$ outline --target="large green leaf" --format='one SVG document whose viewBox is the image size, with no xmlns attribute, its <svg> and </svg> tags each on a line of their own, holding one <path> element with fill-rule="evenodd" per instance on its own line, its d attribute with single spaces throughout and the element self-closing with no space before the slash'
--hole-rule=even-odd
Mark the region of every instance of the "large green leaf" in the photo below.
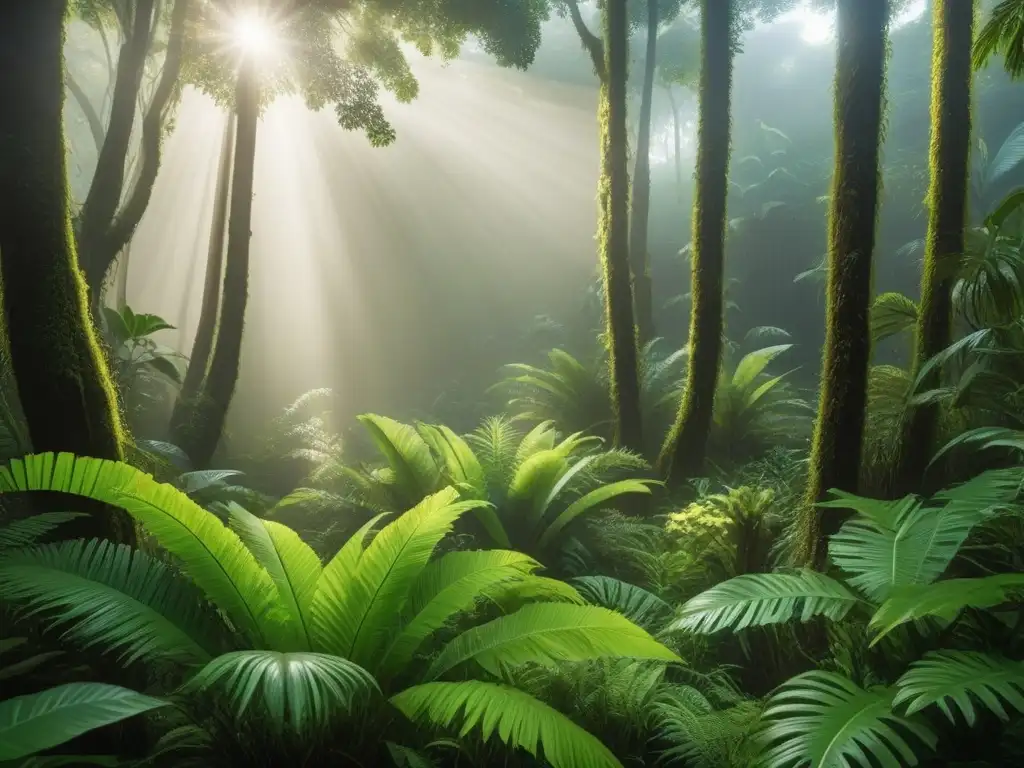
<svg viewBox="0 0 1024 768">
<path fill-rule="evenodd" d="M 738 389 L 746 389 L 757 379 L 768 365 L 776 358 L 791 348 L 791 343 L 766 347 L 749 353 L 742 358 L 737 365 L 731 378 L 731 385 Z"/>
<path fill-rule="evenodd" d="M 824 616 L 834 621 L 842 620 L 854 607 L 865 602 L 841 583 L 825 575 L 809 570 L 803 570 L 793 573 L 743 574 L 716 585 L 689 600 L 682 609 L 679 617 L 669 628 L 709 634 L 728 628 L 737 631 L 750 627 L 781 623 L 796 619 L 805 622 L 816 616 Z"/>
<path fill-rule="evenodd" d="M 563 510 L 544 531 L 539 540 L 539 546 L 543 548 L 551 545 L 568 525 L 579 516 L 622 495 L 631 494 L 651 494 L 650 486 L 658 481 L 646 480 L 627 479 L 599 486 L 575 501 Z"/>
<path fill-rule="evenodd" d="M 836 500 L 822 503 L 818 506 L 856 509 L 860 516 L 846 522 L 840 531 L 831 538 L 829 548 L 831 560 L 850 575 L 849 584 L 862 590 L 875 601 L 883 601 L 894 587 L 930 583 L 943 574 L 974 526 L 991 516 L 996 509 L 982 497 L 981 492 L 935 498 L 946 502 L 940 509 L 912 497 L 893 502 L 877 501 L 835 491 Z"/>
<path fill-rule="evenodd" d="M 413 503 L 418 499 L 436 491 L 440 477 L 440 472 L 429 447 L 415 427 L 375 414 L 362 414 L 359 418 L 394 472 L 396 480 L 406 502 Z"/>
<path fill-rule="evenodd" d="M 277 600 L 273 582 L 239 538 L 215 517 L 173 486 L 158 483 L 150 476 L 126 464 L 65 454 L 46 453 L 12 461 L 9 467 L 0 469 L 0 491 L 59 491 L 99 500 L 125 509 L 168 551 L 177 557 L 188 575 L 229 618 L 237 630 L 246 634 L 257 644 L 270 643 L 278 626 L 273 613 Z"/>
<path fill-rule="evenodd" d="M 938 740 L 923 721 L 895 715 L 891 709 L 894 692 L 890 690 L 864 690 L 838 674 L 815 670 L 787 680 L 769 700 L 764 715 L 768 723 L 763 732 L 766 748 L 759 763 L 766 768 L 791 768 L 795 765 L 810 768 L 849 768 L 853 766 L 877 765 L 881 768 L 902 768 L 919 764 L 914 747 L 906 737 L 911 734 L 928 748 L 933 748 Z"/>
<path fill-rule="evenodd" d="M 975 700 L 1004 721 L 1010 720 L 1004 704 L 1020 713 L 1024 713 L 1024 663 L 984 653 L 950 650 L 941 650 L 926 654 L 924 658 L 914 663 L 896 684 L 899 691 L 894 700 L 894 705 L 907 704 L 907 714 L 913 714 L 933 705 L 938 706 L 951 722 L 956 722 L 951 704 L 960 711 L 968 724 L 973 726 L 976 720 Z"/>
<path fill-rule="evenodd" d="M 901 624 L 931 616 L 947 622 L 952 620 L 965 608 L 990 608 L 1008 601 L 1012 595 L 1024 592 L 1024 574 L 999 574 L 983 578 L 951 579 L 930 584 L 905 586 L 894 589 L 887 600 L 880 606 L 871 620 L 871 624 L 878 632 L 873 644 Z"/>
<path fill-rule="evenodd" d="M 477 681 L 452 683 L 435 682 L 411 687 L 392 697 L 391 702 L 411 720 L 450 729 L 458 724 L 460 737 L 465 737 L 479 726 L 481 739 L 486 743 L 495 735 L 508 746 L 522 749 L 555 768 L 621 768 L 621 764 L 600 741 L 553 708 L 525 693 L 509 686 Z"/>
<path fill-rule="evenodd" d="M 392 631 L 394 617 L 401 612 L 417 579 L 427 564 L 436 546 L 450 530 L 455 520 L 462 514 L 480 503 L 476 501 L 456 503 L 456 490 L 448 488 L 425 499 L 382 530 L 374 539 L 360 558 L 351 579 L 346 583 L 321 583 L 314 605 L 314 624 L 325 649 L 369 667 L 384 651 L 384 638 Z"/>
<path fill-rule="evenodd" d="M 295 650 L 310 650 L 312 646 L 312 620 L 311 607 L 323 566 L 316 553 L 290 528 L 274 521 L 262 520 L 235 503 L 228 503 L 230 524 L 259 562 L 268 572 L 276 587 L 280 602 L 288 619 L 287 625 L 291 632 Z"/>
<path fill-rule="evenodd" d="M 202 595 L 186 580 L 175 574 L 160 561 L 126 546 L 98 540 L 84 541 L 76 540 L 11 553 L 0 559 L 0 595 L 5 601 L 22 602 L 31 613 L 44 612 L 55 626 L 70 625 L 65 635 L 85 646 L 120 651 L 124 662 L 166 660 L 187 663 L 206 662 L 215 648 L 213 624 L 204 616 Z"/>
<path fill-rule="evenodd" d="M 875 297 L 870 310 L 870 325 L 872 342 L 877 343 L 896 335 L 913 330 L 917 322 L 918 308 L 915 302 L 900 292 L 886 292 Z"/>
<path fill-rule="evenodd" d="M 382 660 L 378 677 L 388 678 L 398 673 L 409 662 L 424 640 L 461 612 L 468 611 L 496 585 L 515 580 L 520 580 L 542 566 L 536 560 L 520 553 L 498 550 L 486 551 L 462 551 L 452 552 L 429 564 L 415 584 L 406 606 L 406 614 L 410 617 L 391 644 Z"/>
<path fill-rule="evenodd" d="M 16 697 L 0 702 L 0 761 L 20 759 L 63 743 L 91 730 L 164 706 L 167 702 L 116 686 L 97 683 L 70 683 L 37 693 Z"/>
<path fill-rule="evenodd" d="M 300 732 L 312 728 L 325 726 L 332 716 L 349 712 L 379 690 L 373 676 L 356 664 L 340 657 L 317 653 L 282 653 L 270 651 L 239 651 L 222 655 L 211 661 L 189 681 L 185 690 L 201 690 L 215 688 L 241 719 L 256 698 L 273 728 L 286 726 Z"/>
<path fill-rule="evenodd" d="M 472 660 L 492 674 L 498 674 L 502 667 L 512 667 L 528 663 L 549 664 L 565 661 L 582 661 L 600 658 L 630 657 L 677 662 L 679 657 L 640 628 L 618 613 L 604 608 L 563 603 L 537 603 L 525 605 L 514 613 L 472 628 L 450 641 L 435 659 L 426 674 L 426 679 L 434 680 L 460 664 Z"/>
<path fill-rule="evenodd" d="M 616 611 L 643 628 L 650 630 L 660 628 L 660 624 L 672 613 L 672 606 L 654 594 L 638 586 L 608 576 L 586 576 L 572 579 L 571 583 L 588 602 Z"/>
</svg>

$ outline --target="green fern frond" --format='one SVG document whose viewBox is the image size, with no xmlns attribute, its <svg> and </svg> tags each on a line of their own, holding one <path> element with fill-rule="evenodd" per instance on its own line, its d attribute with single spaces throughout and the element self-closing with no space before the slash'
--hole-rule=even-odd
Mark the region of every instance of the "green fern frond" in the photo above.
<svg viewBox="0 0 1024 768">
<path fill-rule="evenodd" d="M 898 691 L 893 703 L 897 705 L 907 704 L 907 714 L 913 714 L 933 705 L 939 707 L 951 722 L 956 722 L 953 708 L 959 710 L 970 727 L 976 723 L 976 701 L 1005 722 L 1010 719 L 1005 704 L 1019 713 L 1024 713 L 1024 663 L 984 653 L 948 650 L 942 650 L 927 654 L 913 665 L 896 683 Z"/>
<path fill-rule="evenodd" d="M 765 768 L 788 768 L 797 765 L 813 768 L 847 768 L 852 765 L 863 765 L 867 759 L 873 764 L 894 768 L 917 765 L 919 760 L 915 746 L 908 739 L 908 734 L 929 749 L 933 749 L 938 739 L 925 723 L 912 717 L 901 717 L 892 712 L 894 690 L 864 690 L 840 675 L 821 671 L 811 671 L 788 680 L 770 697 L 764 715 L 767 725 L 762 734 L 766 748 L 758 763 Z"/>
<path fill-rule="evenodd" d="M 857 605 L 863 605 L 864 601 L 841 583 L 823 574 L 808 570 L 803 570 L 795 573 L 744 574 L 719 584 L 694 597 L 683 606 L 679 617 L 668 629 L 710 634 L 724 629 L 741 630 L 748 627 L 782 623 L 796 619 L 805 622 L 816 616 L 823 616 L 833 621 L 843 620 Z"/>
<path fill-rule="evenodd" d="M 443 728 L 452 728 L 458 724 L 460 737 L 465 737 L 479 727 L 481 740 L 486 743 L 495 735 L 508 746 L 525 750 L 536 758 L 542 758 L 554 768 L 622 768 L 621 764 L 600 741 L 554 709 L 523 692 L 507 686 L 477 681 L 452 683 L 436 682 L 411 687 L 392 697 L 391 702 L 412 721 L 420 723 L 426 722 Z"/>
<path fill-rule="evenodd" d="M 120 650 L 123 661 L 167 659 L 183 663 L 195 663 L 207 661 L 216 647 L 212 640 L 218 628 L 204 618 L 202 594 L 185 580 L 177 577 L 162 563 L 141 552 L 101 540 L 79 541 L 52 544 L 8 554 L 0 560 L 0 595 L 6 601 L 23 603 L 30 612 L 47 614 L 53 626 L 70 625 L 64 634 L 85 647 L 99 646 L 104 650 Z"/>
</svg>

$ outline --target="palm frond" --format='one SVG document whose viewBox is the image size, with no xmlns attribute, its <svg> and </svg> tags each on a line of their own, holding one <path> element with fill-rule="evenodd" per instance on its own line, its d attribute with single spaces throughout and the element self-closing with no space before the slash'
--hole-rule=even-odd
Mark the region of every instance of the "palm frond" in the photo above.
<svg viewBox="0 0 1024 768">
<path fill-rule="evenodd" d="M 716 585 L 688 601 L 681 609 L 680 617 L 670 625 L 669 630 L 685 630 L 705 634 L 710 634 L 727 628 L 737 632 L 748 627 L 782 623 L 796 619 L 805 622 L 816 616 L 824 616 L 833 621 L 842 620 L 855 607 L 865 602 L 839 582 L 823 574 L 808 570 L 793 573 L 743 574 Z"/>
<path fill-rule="evenodd" d="M 96 683 L 70 683 L 36 693 L 16 697 L 0 702 L 0 761 L 18 760 L 59 745 L 89 731 L 165 706 L 168 702 L 141 694 L 118 686 Z"/>
<path fill-rule="evenodd" d="M 503 667 L 514 667 L 525 663 L 544 664 L 566 661 L 578 661 L 606 657 L 630 657 L 676 662 L 679 658 L 645 631 L 619 614 L 604 608 L 560 603 L 535 603 L 526 605 L 514 613 L 472 628 L 461 634 L 448 643 L 434 660 L 426 674 L 426 680 L 434 680 L 459 665 L 472 660 L 492 674 L 498 674 Z"/>
<path fill-rule="evenodd" d="M 1010 719 L 1005 705 L 1020 713 L 1024 713 L 1024 663 L 988 654 L 967 651 L 941 650 L 926 654 L 924 658 L 916 662 L 897 682 L 898 691 L 893 705 L 907 704 L 907 714 L 913 714 L 933 705 L 938 707 L 951 721 L 955 722 L 954 709 L 961 713 L 968 725 L 974 726 L 976 719 L 976 701 L 1005 722 Z"/>
<path fill-rule="evenodd" d="M 178 577 L 161 562 L 126 546 L 98 540 L 76 540 L 10 553 L 0 560 L 0 596 L 9 601 L 23 603 L 30 612 L 47 614 L 53 626 L 70 625 L 64 634 L 86 647 L 99 646 L 104 650 L 119 649 L 123 661 L 167 659 L 183 663 L 205 662 L 216 647 L 213 639 L 218 628 L 204 618 L 202 594 L 186 580 Z"/>
<path fill-rule="evenodd" d="M 0 469 L 0 493 L 10 491 L 56 491 L 87 497 L 123 508 L 147 529 L 162 547 L 177 557 L 192 580 L 230 619 L 235 628 L 251 637 L 258 643 L 268 642 L 278 626 L 273 614 L 277 607 L 277 594 L 273 582 L 239 538 L 215 517 L 173 486 L 157 483 L 151 476 L 123 463 L 64 454 L 47 453 L 24 457 Z"/>
<path fill-rule="evenodd" d="M 638 586 L 608 576 L 586 576 L 572 579 L 571 582 L 580 594 L 591 603 L 620 613 L 636 624 L 650 631 L 659 627 L 672 611 L 671 605 L 652 593 Z"/>
<path fill-rule="evenodd" d="M 215 688 L 235 710 L 238 720 L 243 717 L 256 698 L 273 728 L 287 727 L 299 732 L 325 726 L 333 716 L 349 713 L 380 690 L 371 674 L 356 664 L 341 657 L 317 653 L 282 653 L 271 651 L 238 651 L 222 655 L 211 661 L 190 680 L 184 690 L 195 691 Z"/>
<path fill-rule="evenodd" d="M 83 517 L 85 513 L 63 512 L 50 512 L 38 514 L 12 522 L 0 527 L 0 553 L 33 545 L 48 534 L 65 523 L 77 518 Z"/>
<path fill-rule="evenodd" d="M 554 709 L 523 692 L 507 686 L 477 681 L 452 683 L 436 682 L 411 687 L 392 697 L 391 702 L 412 721 L 429 723 L 444 728 L 451 728 L 458 724 L 460 736 L 466 736 L 479 726 L 481 739 L 486 743 L 495 735 L 508 746 L 523 749 L 536 758 L 542 758 L 554 768 L 621 768 L 621 764 L 600 741 Z"/>
<path fill-rule="evenodd" d="M 769 722 L 762 734 L 766 747 L 759 764 L 767 768 L 780 768 L 798 765 L 813 768 L 838 768 L 852 765 L 915 766 L 919 762 L 914 745 L 906 738 L 909 734 L 929 749 L 934 748 L 937 738 L 924 722 L 911 717 L 901 717 L 891 712 L 894 690 L 864 690 L 840 675 L 821 671 L 810 671 L 788 680 L 769 700 L 763 717 Z"/>
</svg>

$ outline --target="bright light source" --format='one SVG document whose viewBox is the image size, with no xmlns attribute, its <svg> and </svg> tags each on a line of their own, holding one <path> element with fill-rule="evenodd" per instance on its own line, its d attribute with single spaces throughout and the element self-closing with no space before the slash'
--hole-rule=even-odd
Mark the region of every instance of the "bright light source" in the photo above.
<svg viewBox="0 0 1024 768">
<path fill-rule="evenodd" d="M 248 13 L 235 19 L 232 30 L 235 43 L 246 53 L 257 56 L 262 56 L 271 52 L 275 46 L 276 40 L 270 23 L 259 15 Z"/>
</svg>

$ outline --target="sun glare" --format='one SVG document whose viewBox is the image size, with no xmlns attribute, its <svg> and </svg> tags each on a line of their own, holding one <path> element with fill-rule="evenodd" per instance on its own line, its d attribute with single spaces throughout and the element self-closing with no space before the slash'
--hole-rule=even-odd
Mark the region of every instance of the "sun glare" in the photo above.
<svg viewBox="0 0 1024 768">
<path fill-rule="evenodd" d="M 252 13 L 239 16 L 234 21 L 232 29 L 234 41 L 245 53 L 257 56 L 264 56 L 270 53 L 274 49 L 276 42 L 271 24 L 264 18 Z"/>
</svg>

